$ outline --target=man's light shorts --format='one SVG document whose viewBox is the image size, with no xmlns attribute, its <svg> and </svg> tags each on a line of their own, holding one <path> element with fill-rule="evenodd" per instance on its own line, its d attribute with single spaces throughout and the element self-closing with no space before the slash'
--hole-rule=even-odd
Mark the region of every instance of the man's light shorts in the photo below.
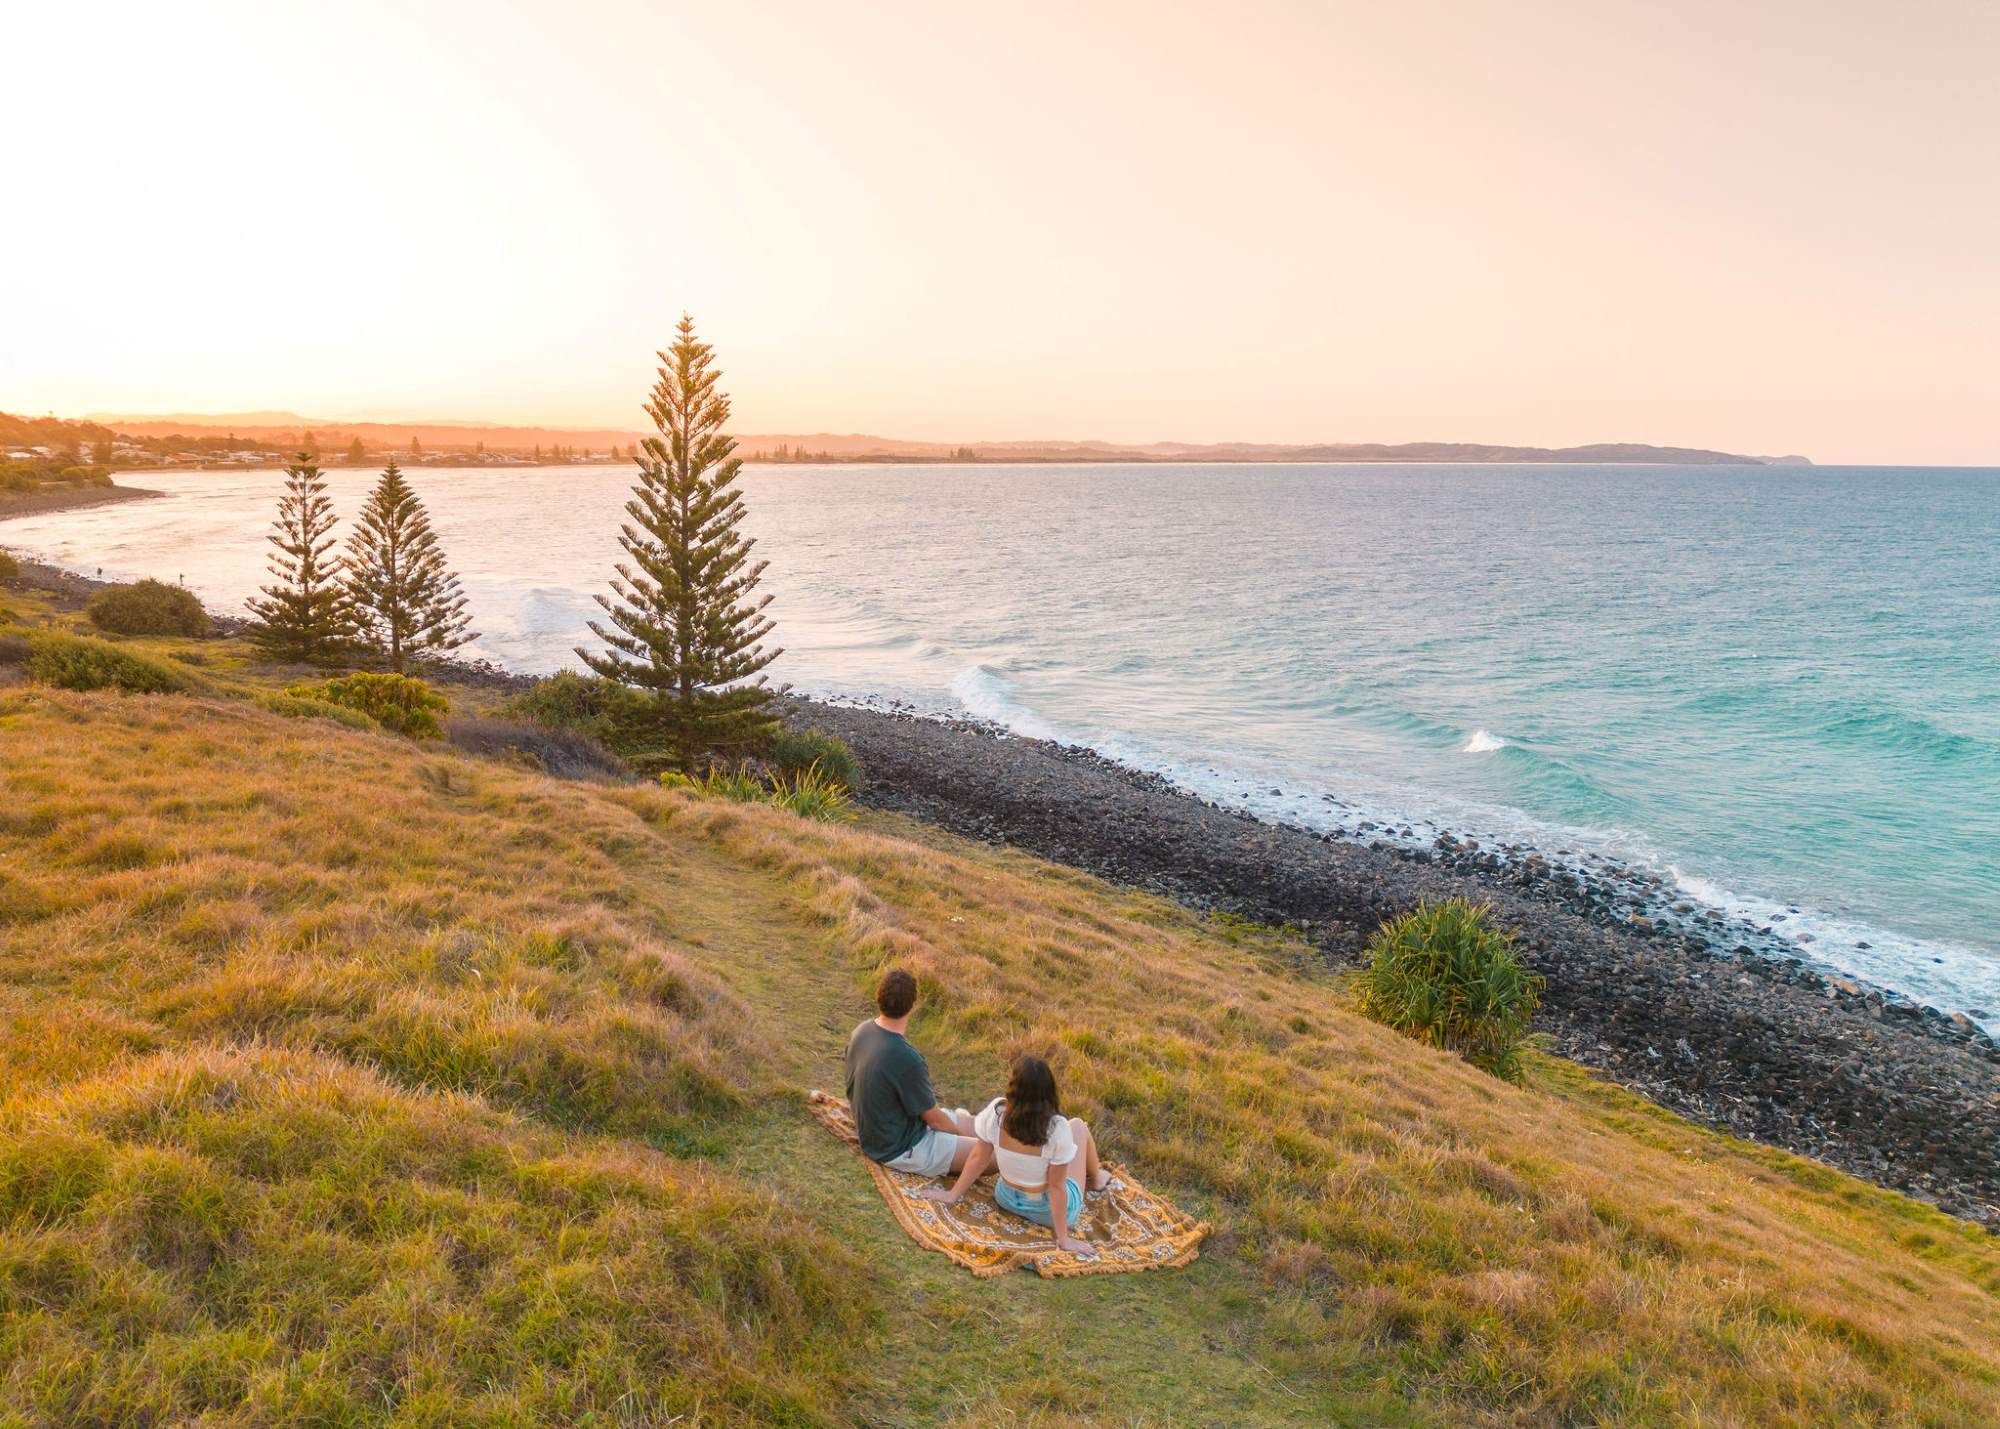
<svg viewBox="0 0 2000 1429">
<path fill-rule="evenodd" d="M 904 1154 L 883 1164 L 894 1170 L 911 1173 L 926 1177 L 940 1177 L 949 1172 L 961 1141 L 970 1142 L 971 1138 L 962 1137 L 926 1126 L 918 1141 Z M 957 1116 L 964 1117 L 968 1114 L 961 1108 Z"/>
</svg>

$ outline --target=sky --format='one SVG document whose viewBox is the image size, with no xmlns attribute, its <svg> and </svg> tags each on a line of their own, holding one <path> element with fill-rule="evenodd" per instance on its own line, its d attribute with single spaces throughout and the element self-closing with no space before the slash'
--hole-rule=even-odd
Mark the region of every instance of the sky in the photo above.
<svg viewBox="0 0 2000 1429">
<path fill-rule="evenodd" d="M 1721 0 L 1166 4 L 619 0 L 68 3 L 12 10 L 0 142 L 9 212 L 0 229 L 0 410 L 40 413 L 290 410 L 311 416 L 636 426 L 655 360 L 683 309 L 717 347 L 741 432 L 861 432 L 933 440 L 1653 442 L 1889 464 L 2000 464 L 2000 7 L 1988 1 Z"/>
</svg>

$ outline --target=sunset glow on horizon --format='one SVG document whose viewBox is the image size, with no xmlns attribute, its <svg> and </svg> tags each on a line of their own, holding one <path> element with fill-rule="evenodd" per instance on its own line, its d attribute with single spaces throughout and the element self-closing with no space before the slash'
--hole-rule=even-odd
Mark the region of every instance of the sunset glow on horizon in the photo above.
<svg viewBox="0 0 2000 1429">
<path fill-rule="evenodd" d="M 0 410 L 23 413 L 296 411 L 318 419 L 441 419 L 630 428 L 681 311 L 717 346 L 742 431 L 861 432 L 930 440 L 1651 442 L 1849 462 L 1969 464 L 2000 462 L 2000 126 L 1991 92 L 2000 10 L 1990 4 L 1295 4 L 1196 12 L 1154 5 L 495 4 L 45 5 L 12 17 L 6 157 L 18 194 L 0 273 Z"/>
</svg>

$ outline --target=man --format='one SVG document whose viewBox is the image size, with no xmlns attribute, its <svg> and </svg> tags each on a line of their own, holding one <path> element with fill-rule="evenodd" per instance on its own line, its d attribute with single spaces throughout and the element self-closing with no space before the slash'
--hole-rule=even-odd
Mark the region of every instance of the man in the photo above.
<svg viewBox="0 0 2000 1429">
<path fill-rule="evenodd" d="M 962 1170 L 974 1146 L 972 1117 L 964 1108 L 948 1111 L 937 1104 L 924 1057 L 910 1044 L 905 1034 L 916 997 L 916 979 L 900 967 L 883 975 L 877 993 L 878 1016 L 855 1029 L 846 1051 L 847 1091 L 862 1149 L 870 1159 L 894 1169 L 933 1178 Z"/>
</svg>

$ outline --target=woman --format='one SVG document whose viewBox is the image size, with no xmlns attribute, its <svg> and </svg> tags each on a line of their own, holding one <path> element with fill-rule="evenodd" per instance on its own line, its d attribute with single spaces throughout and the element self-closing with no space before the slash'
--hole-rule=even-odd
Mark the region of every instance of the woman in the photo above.
<svg viewBox="0 0 2000 1429">
<path fill-rule="evenodd" d="M 1053 1230 L 1058 1249 L 1090 1254 L 1087 1244 L 1071 1233 L 1083 1215 L 1085 1187 L 1098 1192 L 1108 1188 L 1111 1175 L 1101 1166 L 1091 1129 L 1081 1119 L 1062 1116 L 1053 1073 L 1045 1060 L 1024 1054 L 1013 1061 L 1006 1096 L 994 1099 L 974 1120 L 975 1147 L 952 1189 L 925 1187 L 917 1195 L 947 1204 L 958 1202 L 981 1175 L 998 1167 L 995 1201 L 1002 1209 Z"/>
</svg>

